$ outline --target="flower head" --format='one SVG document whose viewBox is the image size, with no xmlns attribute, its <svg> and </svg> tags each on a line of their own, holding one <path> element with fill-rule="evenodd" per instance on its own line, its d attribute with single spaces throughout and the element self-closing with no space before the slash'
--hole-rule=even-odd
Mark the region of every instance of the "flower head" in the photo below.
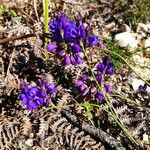
<svg viewBox="0 0 150 150">
<path fill-rule="evenodd" d="M 106 84 L 105 87 L 106 93 L 110 93 L 112 90 L 110 85 L 108 84 Z"/>
<path fill-rule="evenodd" d="M 98 36 L 92 36 L 92 35 L 88 37 L 88 45 L 91 46 L 96 46 L 98 43 Z"/>
<path fill-rule="evenodd" d="M 104 98 L 103 94 L 101 92 L 97 92 L 96 95 L 95 95 L 98 100 L 102 101 Z"/>
<path fill-rule="evenodd" d="M 79 57 L 82 56 L 77 54 L 82 53 L 82 48 L 81 44 L 85 46 L 94 46 L 98 45 L 99 41 L 98 40 L 98 36 L 94 35 L 89 35 L 91 31 L 91 28 L 89 27 L 85 27 L 85 26 L 82 21 L 82 20 L 81 16 L 77 21 L 69 20 L 66 15 L 62 14 L 60 14 L 50 21 L 49 26 L 50 31 L 52 36 L 52 40 L 54 40 L 56 44 L 52 43 L 51 44 L 49 43 L 46 48 L 48 52 L 52 52 L 57 55 L 56 56 L 55 58 L 62 60 L 62 64 L 67 65 L 71 65 L 69 64 L 76 65 L 82 64 L 82 59 L 83 58 Z"/>
<path fill-rule="evenodd" d="M 26 83 L 22 83 L 20 89 L 21 90 L 19 96 L 19 97 L 22 102 L 22 104 L 26 106 L 28 110 L 34 110 L 38 108 L 39 106 L 43 106 L 46 103 L 48 95 L 50 96 L 56 92 L 57 90 L 57 88 L 55 84 L 54 83 L 50 83 L 49 85 L 48 81 L 40 80 L 39 80 L 37 85 L 35 86 L 30 86 Z"/>
<path fill-rule="evenodd" d="M 76 26 L 75 25 L 73 21 L 68 21 L 65 26 L 64 29 L 64 40 L 68 43 L 69 42 L 73 42 L 77 41 L 78 37 L 78 27 Z"/>
<path fill-rule="evenodd" d="M 85 31 L 85 26 L 82 24 L 79 29 L 79 33 L 82 40 L 83 41 L 85 41 L 87 36 L 86 29 Z"/>
<path fill-rule="evenodd" d="M 110 75 L 112 75 L 114 72 L 114 65 L 110 59 L 109 60 L 108 56 L 105 56 L 103 59 L 103 61 L 98 63 L 97 67 L 97 71 L 103 73 L 103 71 L 106 71 L 104 73 Z"/>
</svg>

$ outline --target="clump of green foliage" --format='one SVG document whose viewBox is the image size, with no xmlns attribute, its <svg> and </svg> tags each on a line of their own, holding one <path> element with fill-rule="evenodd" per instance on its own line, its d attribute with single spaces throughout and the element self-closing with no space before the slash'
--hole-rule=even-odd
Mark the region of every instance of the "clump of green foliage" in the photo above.
<svg viewBox="0 0 150 150">
<path fill-rule="evenodd" d="M 126 22 L 124 23 L 128 23 L 133 30 L 136 30 L 136 27 L 137 23 L 141 22 L 145 22 L 150 20 L 150 1 L 148 0 L 129 0 L 131 1 L 127 0 L 115 0 L 114 3 L 115 6 L 113 7 L 115 8 L 117 12 L 124 12 L 123 16 L 121 16 L 125 19 L 122 19 Z"/>
<path fill-rule="evenodd" d="M 133 6 L 131 10 L 130 11 L 134 17 L 135 15 L 137 19 L 137 21 L 142 21 L 140 20 L 145 21 L 150 20 L 150 1 L 148 0 L 134 0 L 133 2 Z"/>
<path fill-rule="evenodd" d="M 0 5 L 0 16 L 5 15 L 3 14 L 7 14 L 8 15 L 6 16 L 13 17 L 17 16 L 16 12 L 14 10 L 4 7 L 6 6 Z"/>
<path fill-rule="evenodd" d="M 130 56 L 131 55 L 124 50 L 120 48 L 119 47 L 118 45 L 114 40 L 110 39 L 106 39 L 107 47 L 108 50 L 116 53 L 123 57 L 124 59 L 128 59 Z M 110 55 L 112 60 L 115 65 L 116 69 L 121 69 L 122 67 L 123 64 L 124 66 L 124 61 L 120 58 L 119 58 L 114 54 L 111 53 Z"/>
</svg>

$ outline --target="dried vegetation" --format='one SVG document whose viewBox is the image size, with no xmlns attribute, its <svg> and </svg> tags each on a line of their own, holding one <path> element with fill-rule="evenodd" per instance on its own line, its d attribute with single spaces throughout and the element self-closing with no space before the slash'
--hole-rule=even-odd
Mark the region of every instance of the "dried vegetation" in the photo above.
<svg viewBox="0 0 150 150">
<path fill-rule="evenodd" d="M 50 59 L 46 65 L 41 47 L 43 44 L 43 29 L 42 4 L 41 0 L 23 0 L 2 0 L 0 9 L 3 8 L 0 18 L 0 90 L 0 102 L 2 106 L 2 111 L 0 117 L 0 149 L 18 149 L 23 150 L 27 149 L 46 150 L 51 149 L 66 150 L 73 149 L 77 150 L 81 149 L 90 150 L 119 149 L 118 143 L 121 143 L 122 149 L 134 149 L 130 144 L 121 131 L 106 113 L 95 113 L 93 116 L 93 120 L 88 119 L 84 110 L 75 103 L 76 98 L 71 91 L 71 87 L 76 70 L 78 70 L 78 75 L 82 70 L 86 69 L 86 65 L 78 68 L 68 68 L 65 73 L 60 69 L 58 64 L 52 64 Z M 137 0 L 132 3 L 122 2 L 121 0 L 106 2 L 104 0 L 94 1 L 86 0 L 80 1 L 58 0 L 54 2 L 50 1 L 49 15 L 52 16 L 59 11 L 65 12 L 71 18 L 78 13 L 81 13 L 87 21 L 92 23 L 95 33 L 99 34 L 100 38 L 106 35 L 106 31 L 109 32 L 107 25 L 112 22 L 117 22 L 119 27 L 119 18 L 126 17 L 125 21 L 130 20 L 130 18 L 135 17 L 139 20 L 147 20 L 149 15 L 146 10 L 149 8 L 149 0 Z M 60 89 L 56 102 L 59 106 L 56 108 L 40 109 L 41 112 L 32 114 L 23 109 L 18 98 L 19 87 L 21 81 L 25 80 L 31 83 L 37 81 L 39 75 L 43 74 L 51 76 L 59 83 L 61 83 Z M 144 134 L 149 135 L 150 128 L 149 127 L 149 113 L 145 109 L 123 102 L 118 98 L 112 98 L 112 103 L 118 116 L 127 127 L 131 129 L 132 133 L 138 140 L 141 144 L 141 149 L 149 149 L 149 142 L 144 140 Z M 146 107 L 149 106 L 150 95 L 146 95 L 146 93 L 134 93 L 132 89 L 127 86 L 132 73 L 124 68 L 124 72 L 118 71 L 112 82 L 113 86 L 116 91 Z M 106 141 L 93 133 L 96 130 L 87 131 L 81 125 L 85 122 L 93 127 L 97 126 L 101 130 L 105 131 L 105 138 L 111 139 Z M 79 127 L 71 118 L 66 117 L 65 113 L 63 113 L 69 109 L 72 114 L 78 116 L 80 123 Z M 122 11 L 122 8 L 126 9 L 131 7 L 133 9 Z M 134 16 L 128 16 L 130 11 Z M 8 12 L 13 11 L 14 16 Z"/>
</svg>

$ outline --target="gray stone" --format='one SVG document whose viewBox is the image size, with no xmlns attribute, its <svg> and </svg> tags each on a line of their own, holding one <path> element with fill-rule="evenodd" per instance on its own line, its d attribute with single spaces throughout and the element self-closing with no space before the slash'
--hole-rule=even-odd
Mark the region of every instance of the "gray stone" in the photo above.
<svg viewBox="0 0 150 150">
<path fill-rule="evenodd" d="M 138 47 L 138 42 L 135 38 L 132 33 L 125 32 L 121 32 L 123 33 L 120 33 L 115 36 L 115 40 L 117 41 L 119 46 L 123 48 L 132 49 L 134 49 Z"/>
</svg>

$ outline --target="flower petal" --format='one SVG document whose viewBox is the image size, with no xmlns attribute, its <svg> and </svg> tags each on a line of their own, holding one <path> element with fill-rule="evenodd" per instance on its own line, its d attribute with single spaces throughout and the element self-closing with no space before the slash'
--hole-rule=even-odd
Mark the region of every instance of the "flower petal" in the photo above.
<svg viewBox="0 0 150 150">
<path fill-rule="evenodd" d="M 70 65 L 71 64 L 71 60 L 69 55 L 67 53 L 64 59 L 64 65 Z"/>
<path fill-rule="evenodd" d="M 99 63 L 97 66 L 97 71 L 103 72 L 103 71 L 105 67 L 106 66 L 102 63 Z"/>
<path fill-rule="evenodd" d="M 104 97 L 101 92 L 97 92 L 96 95 L 95 95 L 98 100 L 102 101 L 104 98 Z"/>
<path fill-rule="evenodd" d="M 111 75 L 114 73 L 114 67 L 113 63 L 109 63 L 107 66 L 105 73 Z"/>
<path fill-rule="evenodd" d="M 20 94 L 19 97 L 22 102 L 23 105 L 26 105 L 27 104 L 29 100 L 25 94 Z"/>
<path fill-rule="evenodd" d="M 56 46 L 58 45 L 50 43 L 48 44 L 47 44 L 46 48 L 48 52 L 51 52 L 58 47 Z"/>
<path fill-rule="evenodd" d="M 78 80 L 75 84 L 76 87 L 81 87 L 79 86 L 83 85 L 83 81 L 82 80 Z"/>
<path fill-rule="evenodd" d="M 82 51 L 82 49 L 80 45 L 78 44 L 73 44 L 72 48 L 74 53 L 78 53 Z"/>
<path fill-rule="evenodd" d="M 98 43 L 98 36 L 89 36 L 88 39 L 88 45 L 91 46 L 96 46 Z"/>
<path fill-rule="evenodd" d="M 110 85 L 108 83 L 107 85 L 106 83 L 105 88 L 106 93 L 110 93 L 112 90 Z"/>
</svg>

